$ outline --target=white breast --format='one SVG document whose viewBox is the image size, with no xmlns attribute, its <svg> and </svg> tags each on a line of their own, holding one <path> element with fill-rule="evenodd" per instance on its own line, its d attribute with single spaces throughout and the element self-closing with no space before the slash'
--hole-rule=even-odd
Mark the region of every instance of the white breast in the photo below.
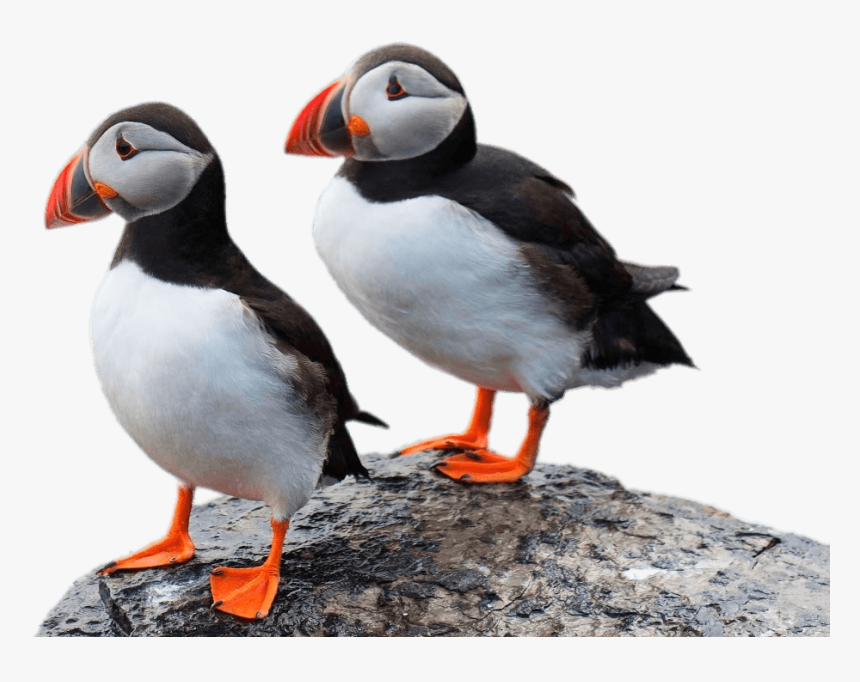
<svg viewBox="0 0 860 682">
<path fill-rule="evenodd" d="M 539 291 L 514 241 L 485 219 L 457 203 L 434 195 L 390 203 L 366 202 L 347 179 L 336 177 L 320 198 L 313 232 L 319 253 L 342 290 L 368 320 L 402 346 L 429 363 L 472 383 L 499 390 L 522 391 L 533 397 L 555 398 L 576 380 L 584 337 L 567 328 L 549 301 Z"/>
<path fill-rule="evenodd" d="M 267 501 L 280 519 L 305 504 L 319 478 L 330 426 L 308 411 L 291 380 L 296 368 L 295 358 L 279 353 L 237 296 L 226 291 L 173 285 L 148 276 L 133 262 L 124 261 L 108 273 L 97 295 L 92 318 L 92 340 L 97 371 L 109 403 L 123 427 L 154 461 L 187 483 L 209 487 L 231 495 Z"/>
</svg>

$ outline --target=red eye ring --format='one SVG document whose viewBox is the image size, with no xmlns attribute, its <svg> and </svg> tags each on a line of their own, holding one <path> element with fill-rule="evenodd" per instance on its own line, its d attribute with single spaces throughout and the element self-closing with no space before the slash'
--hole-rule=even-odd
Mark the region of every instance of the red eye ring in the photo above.
<svg viewBox="0 0 860 682">
<path fill-rule="evenodd" d="M 396 76 L 392 75 L 389 80 L 386 92 L 389 100 L 396 100 L 404 98 L 410 95 L 401 86 Z"/>
<path fill-rule="evenodd" d="M 116 143 L 116 151 L 119 157 L 123 160 L 127 160 L 137 154 L 139 150 L 134 147 L 120 135 Z"/>
</svg>

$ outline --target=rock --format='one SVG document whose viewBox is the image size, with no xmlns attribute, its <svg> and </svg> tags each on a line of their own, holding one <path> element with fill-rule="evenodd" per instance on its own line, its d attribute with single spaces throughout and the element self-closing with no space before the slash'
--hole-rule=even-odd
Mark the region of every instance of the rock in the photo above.
<svg viewBox="0 0 860 682">
<path fill-rule="evenodd" d="M 743 522 L 715 509 L 680 499 L 625 490 L 616 480 L 592 471 L 544 464 L 516 485 L 474 486 L 454 483 L 431 470 L 439 455 L 419 454 L 405 459 L 367 458 L 373 481 L 350 479 L 320 492 L 293 519 L 283 557 L 280 589 L 269 617 L 249 623 L 210 609 L 209 570 L 217 565 L 245 566 L 260 563 L 267 555 L 270 536 L 267 507 L 261 503 L 225 497 L 193 510 L 191 528 L 199 554 L 182 566 L 99 577 L 92 573 L 78 580 L 45 620 L 38 634 L 46 636 L 496 635 L 681 635 L 690 636 L 829 635 L 829 546 Z"/>
</svg>

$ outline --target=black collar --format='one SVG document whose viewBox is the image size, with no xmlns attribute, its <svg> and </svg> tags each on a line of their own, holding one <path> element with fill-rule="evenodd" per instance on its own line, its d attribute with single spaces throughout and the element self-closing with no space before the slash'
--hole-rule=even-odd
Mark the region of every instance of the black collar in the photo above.
<svg viewBox="0 0 860 682">
<path fill-rule="evenodd" d="M 404 160 L 371 162 L 347 159 L 337 173 L 352 182 L 366 199 L 378 202 L 395 201 L 426 193 L 429 187 L 443 177 L 460 169 L 473 159 L 477 151 L 475 124 L 471 108 L 468 104 L 465 112 L 449 136 L 436 148 L 421 156 Z"/>
</svg>

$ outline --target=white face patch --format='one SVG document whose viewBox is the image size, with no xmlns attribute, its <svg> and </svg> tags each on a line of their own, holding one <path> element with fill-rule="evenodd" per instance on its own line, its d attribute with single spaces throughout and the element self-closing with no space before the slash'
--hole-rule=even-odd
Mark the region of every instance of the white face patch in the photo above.
<svg viewBox="0 0 860 682">
<path fill-rule="evenodd" d="M 343 113 L 347 121 L 353 116 L 360 116 L 370 128 L 370 136 L 353 138 L 356 159 L 367 161 L 398 160 L 417 157 L 430 151 L 446 139 L 460 120 L 467 106 L 465 97 L 445 86 L 420 66 L 394 60 L 375 68 L 363 75 L 348 91 L 343 102 Z M 387 90 L 394 77 L 407 96 L 390 100 Z"/>
<path fill-rule="evenodd" d="M 87 170 L 90 183 L 102 183 L 114 190 L 123 202 L 105 199 L 110 208 L 129 220 L 162 212 L 179 204 L 189 193 L 212 158 L 212 154 L 204 154 L 188 147 L 168 134 L 139 122 L 121 122 L 109 128 L 89 150 Z M 138 151 L 124 160 L 118 152 L 117 143 L 122 139 Z"/>
</svg>

